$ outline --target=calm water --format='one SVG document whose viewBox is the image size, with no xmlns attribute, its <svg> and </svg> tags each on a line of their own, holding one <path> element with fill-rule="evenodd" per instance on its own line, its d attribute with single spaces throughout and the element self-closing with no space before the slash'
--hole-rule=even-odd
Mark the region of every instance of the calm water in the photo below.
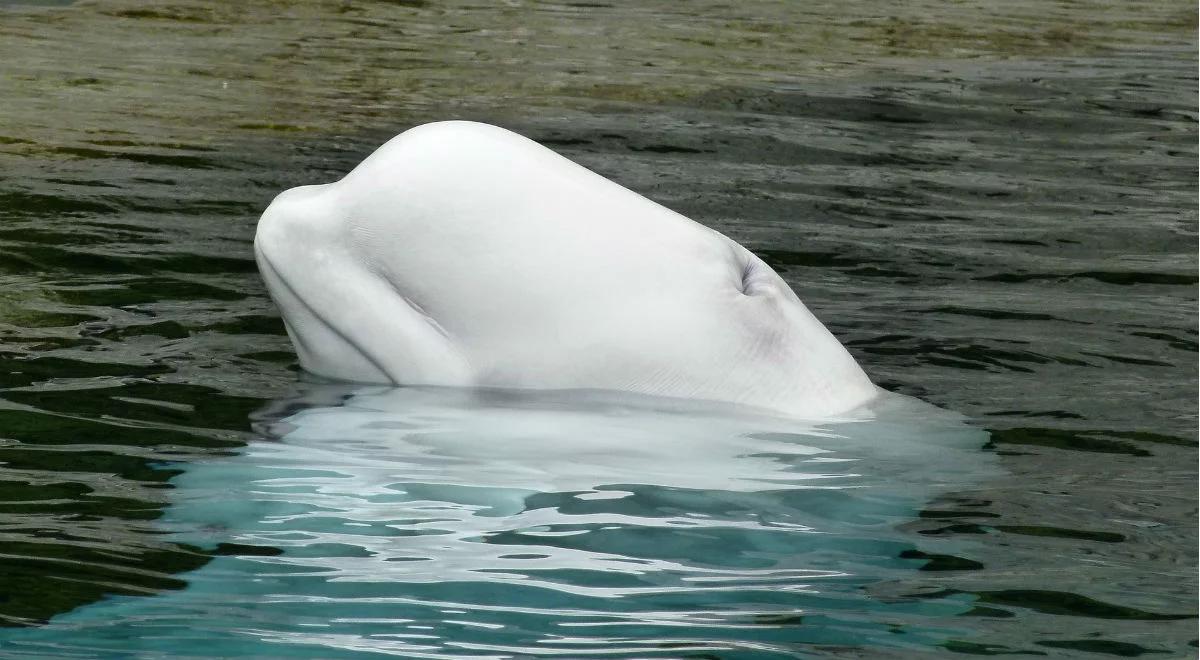
<svg viewBox="0 0 1200 660">
<path fill-rule="evenodd" d="M 1056 657 L 1196 655 L 1197 150 L 1196 19 L 1194 3 L 771 3 L 607 3 L 265 2 L 0 2 L 0 625 L 0 655 L 19 657 L 233 656 L 592 657 L 918 657 L 1021 652 Z M 809 428 L 648 402 L 472 397 L 443 392 L 350 390 L 304 380 L 248 249 L 257 215 L 279 189 L 337 178 L 388 137 L 418 122 L 471 118 L 511 127 L 745 244 L 775 266 L 883 387 L 964 414 L 965 421 L 896 397 L 872 420 Z"/>
</svg>

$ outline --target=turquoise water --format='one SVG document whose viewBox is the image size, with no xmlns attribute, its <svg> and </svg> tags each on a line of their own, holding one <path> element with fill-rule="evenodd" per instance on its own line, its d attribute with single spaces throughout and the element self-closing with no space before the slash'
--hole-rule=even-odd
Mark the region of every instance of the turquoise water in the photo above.
<svg viewBox="0 0 1200 660">
<path fill-rule="evenodd" d="M 2 657 L 252 657 L 360 655 L 526 657 L 917 657 L 1020 653 L 1060 658 L 1196 655 L 1196 22 L 1193 4 L 851 2 L 820 4 L 529 3 L 505 8 L 449 2 L 0 3 L 0 630 Z M 253 264 L 249 243 L 257 215 L 280 189 L 338 178 L 388 137 L 423 120 L 476 119 L 510 127 L 743 243 L 775 267 L 881 385 L 898 395 L 873 418 L 803 429 L 733 411 L 578 393 L 551 397 L 335 388 L 303 378 Z"/>
<path fill-rule="evenodd" d="M 174 657 L 360 657 L 379 652 L 446 657 L 493 657 L 536 652 L 571 656 L 625 654 L 662 657 L 729 650 L 739 657 L 790 657 L 801 646 L 919 648 L 943 642 L 958 631 L 931 622 L 972 610 L 973 595 L 876 599 L 863 590 L 900 582 L 921 566 L 964 560 L 945 553 L 971 544 L 946 539 L 924 545 L 942 553 L 931 557 L 894 529 L 935 495 L 994 474 L 994 462 L 980 452 L 987 434 L 964 425 L 960 417 L 893 394 L 851 419 L 812 426 L 687 403 L 596 393 L 545 395 L 324 387 L 282 407 L 299 412 L 267 423 L 272 430 L 234 456 L 190 463 L 173 481 L 172 501 L 160 521 L 176 540 L 221 555 L 185 578 L 187 588 L 154 598 L 125 597 L 80 609 L 47 627 L 10 635 L 9 654 L 154 652 Z M 334 405 L 313 405 L 340 392 L 349 398 Z"/>
</svg>

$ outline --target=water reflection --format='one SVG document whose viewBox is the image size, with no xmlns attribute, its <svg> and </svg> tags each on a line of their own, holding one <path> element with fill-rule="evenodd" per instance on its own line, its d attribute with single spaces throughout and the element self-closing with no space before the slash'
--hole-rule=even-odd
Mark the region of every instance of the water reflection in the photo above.
<svg viewBox="0 0 1200 660">
<path fill-rule="evenodd" d="M 903 647 L 943 642 L 950 631 L 937 630 L 936 618 L 968 611 L 971 596 L 954 594 L 940 599 L 904 596 L 902 585 L 931 561 L 949 561 L 964 542 L 932 539 L 920 549 L 896 526 L 912 519 L 930 498 L 995 474 L 982 432 L 965 425 L 959 416 L 906 397 L 888 395 L 843 419 L 810 424 L 722 405 L 594 392 L 533 393 L 315 385 L 298 398 L 280 400 L 256 417 L 264 435 L 235 456 L 192 461 L 173 481 L 172 503 L 162 521 L 175 541 L 212 550 L 219 557 L 187 577 L 187 589 L 152 599 L 119 599 L 71 613 L 24 640 L 34 650 L 43 634 L 62 649 L 120 647 L 136 636 L 146 649 L 175 653 L 195 642 L 230 655 L 277 656 L 281 643 L 329 658 L 373 650 L 453 656 L 538 652 L 671 655 L 682 649 L 742 649 L 752 657 L 785 655 L 812 644 Z M 888 598 L 869 595 L 864 586 L 892 584 Z"/>
</svg>

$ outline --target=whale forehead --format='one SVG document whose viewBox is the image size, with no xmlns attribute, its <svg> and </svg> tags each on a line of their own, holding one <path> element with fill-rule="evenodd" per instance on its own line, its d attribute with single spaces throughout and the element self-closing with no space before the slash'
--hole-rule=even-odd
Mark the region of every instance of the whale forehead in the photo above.
<svg viewBox="0 0 1200 660">
<path fill-rule="evenodd" d="M 572 260 L 581 269 L 591 262 L 575 260 L 578 252 L 603 256 L 608 263 L 618 259 L 627 267 L 659 268 L 680 263 L 690 256 L 708 259 L 731 255 L 727 239 L 685 217 L 611 181 L 522 136 L 494 126 L 466 121 L 450 121 L 424 125 L 402 133 L 372 154 L 337 184 L 346 199 L 349 226 L 355 231 L 388 230 L 372 236 L 373 240 L 394 240 L 396 244 L 439 245 L 442 252 L 469 250 L 468 256 L 485 259 L 493 254 L 506 258 L 511 250 L 532 263 L 536 258 Z M 669 258 L 656 259 L 645 256 L 670 244 Z"/>
<path fill-rule="evenodd" d="M 344 228 L 362 259 L 429 312 L 466 334 L 479 329 L 494 334 L 509 319 L 565 318 L 571 315 L 612 317 L 618 310 L 661 307 L 665 294 L 678 298 L 678 304 L 659 310 L 667 314 L 692 296 L 705 305 L 719 292 L 732 297 L 739 275 L 738 247 L 724 237 L 578 165 L 532 141 L 499 128 L 468 122 L 444 122 L 412 129 L 386 144 L 335 186 L 343 201 Z"/>
</svg>

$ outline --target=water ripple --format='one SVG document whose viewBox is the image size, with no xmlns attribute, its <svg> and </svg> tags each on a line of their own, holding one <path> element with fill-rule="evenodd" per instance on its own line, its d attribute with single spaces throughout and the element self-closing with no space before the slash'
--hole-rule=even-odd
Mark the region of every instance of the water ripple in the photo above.
<svg viewBox="0 0 1200 660">
<path fill-rule="evenodd" d="M 877 4 L 529 2 L 518 8 L 454 2 L 241 3 L 23 0 L 0 2 L 0 126 L 0 553 L 0 624 L 0 650 L 6 657 L 170 655 L 246 656 L 248 637 L 303 656 L 318 648 L 352 654 L 779 657 L 956 653 L 1048 653 L 1060 656 L 1194 654 L 1196 425 L 1196 162 L 1195 7 L 1180 4 L 912 2 L 880 14 Z M 877 474 L 858 463 L 794 453 L 804 433 L 748 437 L 725 482 L 677 481 L 687 460 L 642 457 L 642 480 L 599 475 L 593 483 L 557 482 L 531 468 L 546 457 L 532 451 L 486 461 L 436 452 L 454 439 L 431 430 L 391 478 L 345 462 L 368 445 L 336 453 L 283 448 L 281 419 L 340 401 L 299 401 L 294 354 L 255 273 L 249 245 L 257 212 L 282 188 L 338 178 L 385 138 L 418 121 L 454 116 L 514 127 L 628 186 L 732 236 L 771 262 L 880 383 L 983 420 L 1005 474 L 918 502 L 838 487 Z M 217 502 L 254 484 L 253 497 L 179 536 L 164 533 L 190 491 Z M 241 465 L 251 454 L 287 464 L 276 482 L 234 469 L 222 490 L 187 489 L 211 465 Z M 172 647 L 137 649 L 130 626 Z M 476 465 L 453 485 L 437 477 Z M 829 546 L 828 529 L 845 531 L 844 545 Z M 261 591 L 242 590 L 257 570 Z"/>
</svg>

